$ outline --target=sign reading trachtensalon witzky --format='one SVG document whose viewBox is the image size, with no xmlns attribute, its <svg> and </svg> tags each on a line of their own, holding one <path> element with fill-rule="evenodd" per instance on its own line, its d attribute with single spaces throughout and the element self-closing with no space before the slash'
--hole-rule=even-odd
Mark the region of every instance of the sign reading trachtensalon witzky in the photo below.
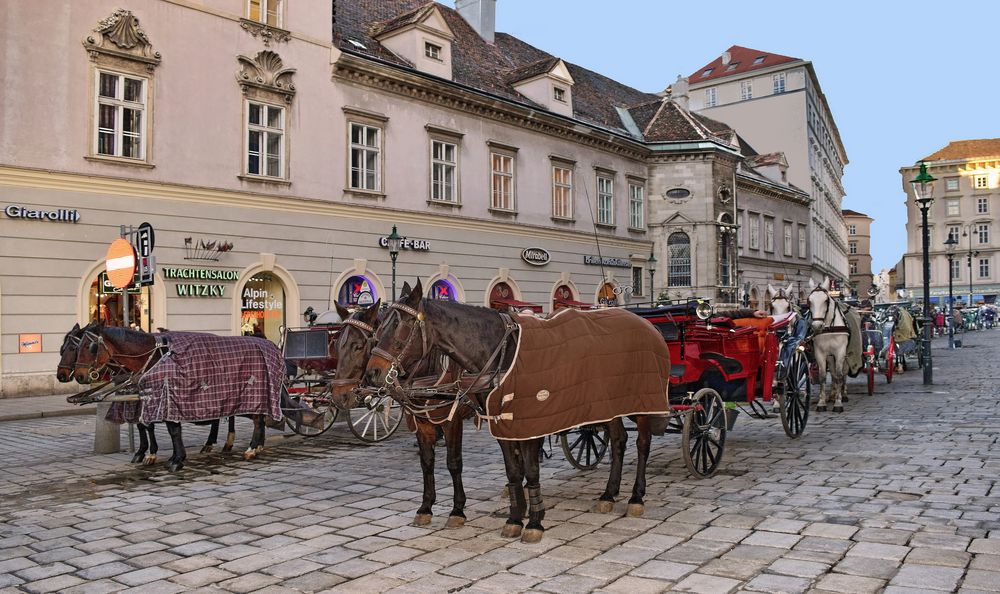
<svg viewBox="0 0 1000 594">
<path fill-rule="evenodd" d="M 24 207 L 24 206 L 11 204 L 5 207 L 3 211 L 6 216 L 13 219 L 43 220 L 57 222 L 76 223 L 80 220 L 81 216 L 78 210 L 66 209 L 58 209 L 50 211 L 46 210 L 37 210 Z"/>
</svg>

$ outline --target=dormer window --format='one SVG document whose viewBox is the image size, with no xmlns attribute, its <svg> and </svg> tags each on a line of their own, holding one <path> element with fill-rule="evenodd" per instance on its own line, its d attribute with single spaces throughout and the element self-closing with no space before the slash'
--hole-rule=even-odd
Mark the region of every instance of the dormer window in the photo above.
<svg viewBox="0 0 1000 594">
<path fill-rule="evenodd" d="M 424 51 L 426 57 L 438 61 L 442 61 L 442 46 L 429 42 L 425 42 Z"/>
<path fill-rule="evenodd" d="M 565 103 L 566 101 L 566 92 L 564 88 L 557 87 L 553 87 L 553 99 L 557 101 Z"/>
<path fill-rule="evenodd" d="M 753 64 L 754 65 L 758 65 L 764 62 L 766 56 L 758 56 L 758 57 L 754 59 Z"/>
<path fill-rule="evenodd" d="M 708 76 L 712 73 L 714 69 L 712 68 L 708 68 L 701 73 L 701 77 L 703 78 Z"/>
<path fill-rule="evenodd" d="M 728 65 L 726 71 L 732 71 L 736 69 L 740 64 L 739 62 L 735 62 Z"/>
</svg>

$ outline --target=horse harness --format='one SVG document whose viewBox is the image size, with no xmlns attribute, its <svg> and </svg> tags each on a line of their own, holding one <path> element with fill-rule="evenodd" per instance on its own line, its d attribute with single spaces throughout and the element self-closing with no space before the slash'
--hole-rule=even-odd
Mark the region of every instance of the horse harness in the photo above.
<svg viewBox="0 0 1000 594">
<path fill-rule="evenodd" d="M 154 358 L 152 353 L 167 350 L 169 339 L 162 334 L 154 335 L 154 347 L 147 352 L 133 355 L 121 353 L 115 355 L 108 347 L 101 334 L 88 330 L 84 330 L 82 335 L 78 338 L 77 348 L 81 344 L 84 337 L 89 338 L 91 342 L 90 349 L 95 358 L 94 362 L 87 366 L 92 381 L 99 379 L 106 367 L 119 371 L 128 371 L 126 367 L 114 361 L 118 358 L 126 358 L 133 359 L 145 357 L 146 361 L 141 369 L 135 372 L 130 372 L 133 377 L 139 377 L 148 370 Z M 108 355 L 108 361 L 99 367 L 95 368 L 96 356 L 103 346 Z M 82 367 L 79 363 L 76 367 Z"/>
<path fill-rule="evenodd" d="M 810 293 L 821 292 L 826 295 L 826 311 L 821 317 L 824 325 L 822 329 L 817 332 L 818 334 L 841 333 L 849 334 L 850 330 L 846 323 L 846 319 L 843 312 L 839 308 L 838 304 L 833 299 L 827 290 L 820 287 L 816 287 Z M 845 320 L 844 325 L 838 326 L 832 325 L 836 318 L 838 311 L 841 315 L 841 318 Z"/>
<path fill-rule="evenodd" d="M 355 319 L 347 319 L 342 322 L 343 326 L 342 332 L 346 335 L 352 328 L 359 332 L 368 345 L 374 344 L 375 329 L 370 325 Z M 361 379 L 343 378 L 330 380 L 331 386 L 337 387 L 342 386 L 357 385 Z"/>
</svg>

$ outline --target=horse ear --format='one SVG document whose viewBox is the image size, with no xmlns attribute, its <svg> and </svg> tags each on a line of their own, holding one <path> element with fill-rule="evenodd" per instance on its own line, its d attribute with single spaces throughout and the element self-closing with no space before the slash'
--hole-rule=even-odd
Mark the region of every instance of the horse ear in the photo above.
<svg viewBox="0 0 1000 594">
<path fill-rule="evenodd" d="M 335 303 L 335 308 L 342 321 L 345 320 L 350 316 L 350 311 L 345 308 L 338 303 Z"/>
<path fill-rule="evenodd" d="M 795 283 L 791 282 L 788 284 L 787 293 L 789 295 L 793 295 L 794 284 Z"/>
<path fill-rule="evenodd" d="M 817 286 L 813 278 L 810 277 L 809 280 L 809 285 L 810 291 L 814 290 L 816 287 Z"/>
<path fill-rule="evenodd" d="M 411 306 L 415 306 L 419 302 L 422 297 L 422 284 L 420 279 L 418 279 L 410 294 L 407 299 L 407 301 Z"/>
<path fill-rule="evenodd" d="M 776 297 L 777 292 L 773 286 L 769 283 L 768 284 L 768 291 L 772 298 Z"/>
<path fill-rule="evenodd" d="M 824 276 L 824 280 L 820 286 L 823 290 L 829 290 L 830 286 L 830 279 L 828 276 Z"/>
<path fill-rule="evenodd" d="M 400 293 L 400 300 L 408 296 L 412 289 L 412 288 L 407 281 L 404 281 L 403 286 Z"/>
<path fill-rule="evenodd" d="M 76 331 L 80 330 L 80 326 L 79 323 L 76 323 L 71 331 Z"/>
<path fill-rule="evenodd" d="M 361 317 L 364 321 L 370 325 L 376 318 L 380 308 L 381 304 L 381 299 L 380 299 L 366 309 Z"/>
</svg>

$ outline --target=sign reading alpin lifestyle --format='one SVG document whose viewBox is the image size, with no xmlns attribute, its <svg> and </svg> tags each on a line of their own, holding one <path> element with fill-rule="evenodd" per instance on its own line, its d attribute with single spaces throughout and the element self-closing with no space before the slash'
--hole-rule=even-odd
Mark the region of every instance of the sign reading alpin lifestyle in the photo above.
<svg viewBox="0 0 1000 594">
<path fill-rule="evenodd" d="M 165 279 L 174 280 L 202 280 L 225 281 L 239 281 L 239 271 L 233 270 L 206 268 L 191 268 L 163 267 L 162 272 Z M 225 285 L 219 284 L 177 283 L 175 286 L 178 297 L 225 297 Z"/>
<path fill-rule="evenodd" d="M 631 268 L 631 264 L 630 260 L 626 258 L 604 257 L 602 258 L 598 256 L 588 255 L 584 255 L 584 264 L 610 266 L 614 267 Z"/>
</svg>

